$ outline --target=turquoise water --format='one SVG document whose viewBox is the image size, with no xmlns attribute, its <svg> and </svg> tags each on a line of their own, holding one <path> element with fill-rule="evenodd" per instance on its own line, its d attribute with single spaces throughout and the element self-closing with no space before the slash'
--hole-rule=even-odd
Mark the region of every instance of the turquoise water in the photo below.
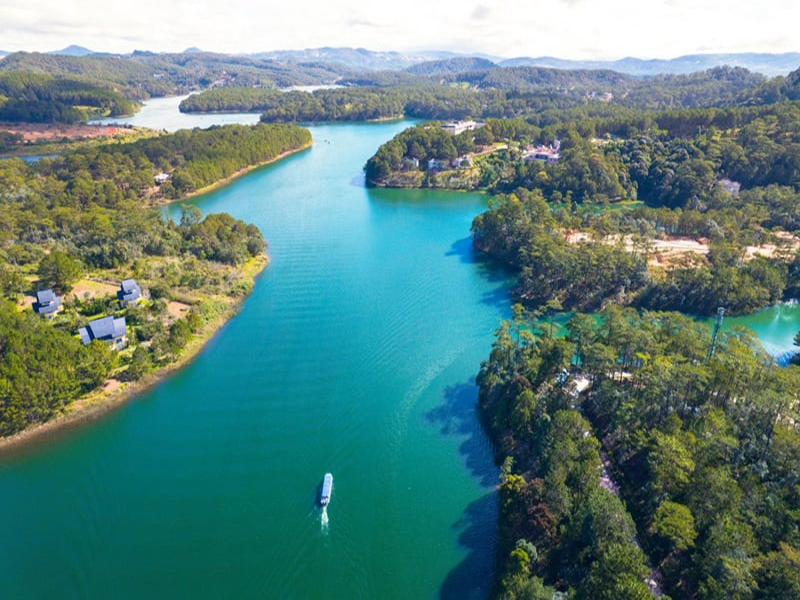
<svg viewBox="0 0 800 600">
<path fill-rule="evenodd" d="M 0 521 L 5 541 L 0 548 L 0 574 L 3 598 L 87 597 L 450 598 L 486 597 L 493 570 L 496 506 L 491 449 L 476 420 L 474 376 L 488 352 L 498 320 L 508 315 L 507 275 L 474 255 L 468 237 L 470 221 L 485 208 L 486 197 L 461 193 L 364 189 L 360 168 L 377 147 L 408 124 L 394 123 L 314 127 L 315 147 L 252 173 L 223 189 L 193 201 L 206 212 L 225 211 L 259 225 L 269 242 L 271 261 L 239 315 L 226 325 L 191 365 L 146 394 L 99 420 L 15 455 L 0 457 Z M 153 102 L 127 122 L 170 129 L 207 124 L 221 116 L 179 115 L 176 98 Z M 769 310 L 789 315 L 785 326 L 746 317 L 764 338 L 791 339 L 799 315 L 795 306 Z M 334 472 L 334 491 L 326 525 L 313 500 L 325 471 Z"/>
<path fill-rule="evenodd" d="M 314 148 L 256 171 L 225 188 L 195 201 L 205 212 L 224 211 L 257 224 L 268 238 L 271 261 L 239 315 L 227 324 L 190 366 L 139 398 L 92 424 L 0 462 L 0 522 L 5 540 L 0 553 L 2 597 L 151 597 L 389 598 L 484 597 L 491 579 L 496 516 L 495 472 L 490 447 L 476 420 L 474 377 L 491 344 L 494 329 L 509 309 L 505 276 L 474 256 L 468 236 L 471 219 L 485 208 L 485 196 L 422 191 L 366 190 L 360 168 L 377 147 L 407 125 L 400 123 L 314 127 Z M 334 492 L 325 527 L 313 500 L 324 472 L 334 473 Z"/>
<path fill-rule="evenodd" d="M 800 305 L 794 303 L 790 304 L 781 304 L 771 307 L 750 315 L 731 317 L 726 317 L 723 323 L 723 328 L 735 326 L 743 326 L 752 329 L 758 336 L 764 349 L 781 363 L 786 362 L 798 349 L 793 343 L 794 336 L 800 331 Z M 707 322 L 712 323 L 714 319 L 708 319 Z"/>
</svg>

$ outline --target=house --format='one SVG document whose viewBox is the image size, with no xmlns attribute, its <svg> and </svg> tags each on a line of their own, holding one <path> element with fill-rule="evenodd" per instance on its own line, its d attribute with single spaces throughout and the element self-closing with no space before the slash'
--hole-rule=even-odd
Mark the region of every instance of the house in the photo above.
<svg viewBox="0 0 800 600">
<path fill-rule="evenodd" d="M 36 291 L 36 300 L 33 305 L 33 310 L 38 314 L 50 318 L 54 317 L 61 307 L 61 299 L 50 289 Z"/>
<path fill-rule="evenodd" d="M 442 127 L 445 131 L 453 135 L 457 135 L 466 131 L 472 131 L 484 126 L 485 124 L 471 120 L 469 121 L 463 121 L 451 122 L 443 124 Z"/>
<path fill-rule="evenodd" d="M 402 168 L 405 170 L 415 170 L 419 168 L 419 161 L 417 158 L 409 157 L 404 157 L 402 160 Z"/>
<path fill-rule="evenodd" d="M 156 174 L 154 178 L 156 184 L 159 185 L 163 184 L 165 182 L 171 178 L 170 174 L 163 172 L 159 172 L 161 173 Z"/>
<path fill-rule="evenodd" d="M 560 145 L 558 141 L 553 146 L 541 146 L 535 147 L 529 146 L 523 154 L 523 159 L 527 162 L 543 162 L 547 164 L 556 164 L 560 158 L 559 149 Z"/>
<path fill-rule="evenodd" d="M 445 159 L 428 159 L 427 170 L 431 171 L 436 170 L 442 170 L 448 168 L 449 164 L 449 161 Z"/>
<path fill-rule="evenodd" d="M 467 156 L 462 156 L 456 158 L 451 161 L 451 165 L 456 168 L 464 168 L 471 167 L 473 163 L 471 157 Z"/>
<path fill-rule="evenodd" d="M 730 194 L 731 196 L 736 197 L 738 196 L 741 189 L 741 183 L 724 178 L 717 182 L 719 186 Z"/>
<path fill-rule="evenodd" d="M 125 317 L 116 318 L 112 316 L 107 316 L 92 321 L 85 327 L 79 328 L 79 334 L 82 342 L 85 346 L 95 340 L 97 340 L 108 343 L 114 349 L 123 349 L 127 341 L 127 331 Z"/>
<path fill-rule="evenodd" d="M 135 279 L 130 278 L 122 281 L 120 289 L 117 293 L 118 298 L 124 305 L 129 306 L 137 303 L 141 299 L 142 293 L 140 286 L 136 283 Z"/>
</svg>

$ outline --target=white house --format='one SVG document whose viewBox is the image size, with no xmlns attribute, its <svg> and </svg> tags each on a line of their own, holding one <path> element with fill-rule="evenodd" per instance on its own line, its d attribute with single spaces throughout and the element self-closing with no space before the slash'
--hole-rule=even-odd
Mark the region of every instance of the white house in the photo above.
<svg viewBox="0 0 800 600">
<path fill-rule="evenodd" d="M 449 164 L 446 159 L 429 159 L 427 165 L 427 170 L 431 171 L 438 170 L 442 170 L 448 168 Z"/>
<path fill-rule="evenodd" d="M 553 146 L 541 146 L 535 147 L 529 146 L 523 154 L 523 159 L 527 162 L 543 162 L 547 164 L 556 164 L 560 158 L 559 147 L 560 145 L 558 141 Z"/>
<path fill-rule="evenodd" d="M 485 124 L 471 120 L 467 121 L 463 121 L 451 122 L 443 124 L 442 127 L 445 131 L 453 135 L 457 135 L 466 131 L 471 131 L 484 126 Z"/>
</svg>

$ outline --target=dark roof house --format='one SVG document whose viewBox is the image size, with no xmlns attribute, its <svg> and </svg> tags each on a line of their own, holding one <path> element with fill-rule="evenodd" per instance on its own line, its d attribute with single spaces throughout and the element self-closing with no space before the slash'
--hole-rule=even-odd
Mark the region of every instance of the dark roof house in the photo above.
<svg viewBox="0 0 800 600">
<path fill-rule="evenodd" d="M 133 278 L 122 280 L 120 288 L 117 294 L 119 300 L 125 304 L 132 304 L 137 302 L 141 298 L 142 292 L 140 287 Z"/>
<path fill-rule="evenodd" d="M 36 292 L 36 301 L 33 305 L 33 310 L 40 315 L 53 315 L 58 311 L 61 304 L 61 300 L 50 288 Z"/>
<path fill-rule="evenodd" d="M 116 318 L 112 316 L 107 316 L 92 321 L 85 327 L 80 328 L 79 333 L 82 342 L 85 346 L 95 340 L 106 342 L 117 348 L 123 347 L 125 343 L 127 331 L 125 317 Z"/>
</svg>

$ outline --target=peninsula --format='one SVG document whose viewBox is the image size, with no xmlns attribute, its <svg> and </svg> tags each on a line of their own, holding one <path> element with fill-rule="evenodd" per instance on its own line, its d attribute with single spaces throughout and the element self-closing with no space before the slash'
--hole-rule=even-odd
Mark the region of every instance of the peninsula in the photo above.
<svg viewBox="0 0 800 600">
<path fill-rule="evenodd" d="M 0 370 L 7 385 L 0 408 L 0 449 L 16 445 L 104 412 L 145 389 L 190 360 L 221 325 L 231 317 L 252 288 L 254 277 L 266 266 L 265 242 L 258 228 L 224 214 L 203 216 L 197 208 L 187 205 L 179 222 L 164 218 L 160 212 L 146 207 L 187 197 L 311 145 L 310 131 L 295 126 L 235 125 L 150 137 L 127 143 L 91 145 L 30 165 L 18 160 L 0 161 L 0 195 L 17 201 L 2 203 L 4 265 L 0 274 L 0 328 L 6 349 Z"/>
</svg>

